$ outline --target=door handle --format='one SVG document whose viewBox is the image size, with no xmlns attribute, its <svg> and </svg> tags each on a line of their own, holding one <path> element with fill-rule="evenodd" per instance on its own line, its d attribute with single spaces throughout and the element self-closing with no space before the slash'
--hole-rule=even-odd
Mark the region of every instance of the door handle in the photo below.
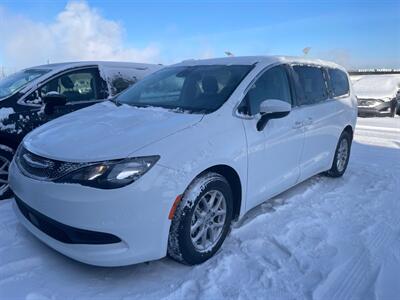
<svg viewBox="0 0 400 300">
<path fill-rule="evenodd" d="M 303 122 L 300 121 L 296 121 L 292 127 L 294 129 L 299 129 L 303 127 L 303 125 L 304 127 Z"/>
<path fill-rule="evenodd" d="M 311 117 L 307 118 L 303 123 L 305 127 L 306 126 L 313 124 L 313 119 Z"/>
</svg>

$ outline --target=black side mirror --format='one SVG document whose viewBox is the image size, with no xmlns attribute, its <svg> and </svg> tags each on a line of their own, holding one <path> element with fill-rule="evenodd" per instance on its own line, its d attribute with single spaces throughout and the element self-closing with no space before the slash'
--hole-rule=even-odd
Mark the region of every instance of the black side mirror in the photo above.
<svg viewBox="0 0 400 300">
<path fill-rule="evenodd" d="M 257 129 L 258 131 L 262 131 L 265 127 L 267 124 L 269 120 L 274 119 L 282 118 L 286 116 L 290 113 L 291 109 L 291 105 L 288 103 L 280 100 L 272 99 L 271 99 L 263 101 L 260 105 L 260 111 L 261 117 L 257 124 Z"/>
<path fill-rule="evenodd" d="M 51 93 L 47 93 L 42 99 L 43 102 L 45 106 L 44 108 L 44 112 L 47 114 L 51 114 L 54 113 L 54 108 L 58 106 L 62 106 L 66 105 L 67 101 L 67 97 L 56 92 L 49 92 Z"/>
</svg>

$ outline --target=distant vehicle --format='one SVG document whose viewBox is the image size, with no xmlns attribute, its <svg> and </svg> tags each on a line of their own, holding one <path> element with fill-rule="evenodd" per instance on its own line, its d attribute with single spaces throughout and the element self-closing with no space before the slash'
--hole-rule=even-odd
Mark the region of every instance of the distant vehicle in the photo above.
<svg viewBox="0 0 400 300">
<path fill-rule="evenodd" d="M 29 134 L 21 144 L 10 168 L 10 184 L 15 194 L 17 215 L 24 226 L 45 243 L 64 254 L 77 260 L 94 265 L 112 266 L 132 264 L 164 257 L 167 253 L 174 259 L 187 264 L 198 264 L 208 259 L 218 251 L 229 231 L 232 220 L 237 219 L 257 205 L 316 174 L 323 172 L 332 177 L 341 177 L 346 170 L 349 159 L 357 115 L 357 100 L 352 91 L 346 70 L 335 64 L 314 59 L 272 57 L 232 57 L 204 60 L 191 60 L 165 68 L 148 76 L 116 97 L 114 102 L 103 103 L 69 114 L 42 126 Z"/>
<path fill-rule="evenodd" d="M 7 180 L 8 174 L 8 168 L 17 147 L 27 133 L 39 126 L 60 116 L 105 100 L 115 95 L 154 71 L 160 69 L 161 66 L 148 64 L 109 62 L 75 62 L 44 65 L 25 69 L 0 80 L 0 200 L 11 195 Z"/>
<path fill-rule="evenodd" d="M 400 114 L 400 76 L 388 75 L 365 75 L 353 81 L 353 85 L 355 93 L 358 99 L 358 114 L 361 116 L 388 116 L 393 117 L 397 114 Z"/>
</svg>

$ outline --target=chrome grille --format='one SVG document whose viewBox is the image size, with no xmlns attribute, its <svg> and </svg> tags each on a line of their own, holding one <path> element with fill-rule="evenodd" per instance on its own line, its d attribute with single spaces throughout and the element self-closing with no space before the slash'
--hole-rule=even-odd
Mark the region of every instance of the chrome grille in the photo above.
<svg viewBox="0 0 400 300">
<path fill-rule="evenodd" d="M 17 164 L 22 173 L 27 176 L 36 179 L 51 181 L 62 177 L 78 169 L 89 164 L 85 163 L 78 163 L 64 162 L 50 159 L 39 156 L 29 151 L 23 147 L 20 147 L 17 154 L 16 161 Z"/>
</svg>

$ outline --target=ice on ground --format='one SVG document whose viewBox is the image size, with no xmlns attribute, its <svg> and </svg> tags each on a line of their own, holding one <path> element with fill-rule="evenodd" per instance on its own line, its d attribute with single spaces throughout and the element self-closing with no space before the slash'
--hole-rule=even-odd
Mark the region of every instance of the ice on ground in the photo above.
<svg viewBox="0 0 400 300">
<path fill-rule="evenodd" d="M 359 119 L 349 167 L 344 177 L 338 179 L 316 176 L 249 212 L 240 222 L 235 224 L 223 247 L 216 256 L 202 265 L 191 267 L 181 265 L 167 258 L 158 261 L 120 268 L 103 268 L 87 266 L 67 258 L 45 246 L 24 229 L 17 221 L 12 210 L 12 200 L 0 202 L 0 299 L 223 299 L 342 299 L 398 299 L 400 294 L 400 135 L 395 129 L 400 129 L 400 118 Z"/>
</svg>

